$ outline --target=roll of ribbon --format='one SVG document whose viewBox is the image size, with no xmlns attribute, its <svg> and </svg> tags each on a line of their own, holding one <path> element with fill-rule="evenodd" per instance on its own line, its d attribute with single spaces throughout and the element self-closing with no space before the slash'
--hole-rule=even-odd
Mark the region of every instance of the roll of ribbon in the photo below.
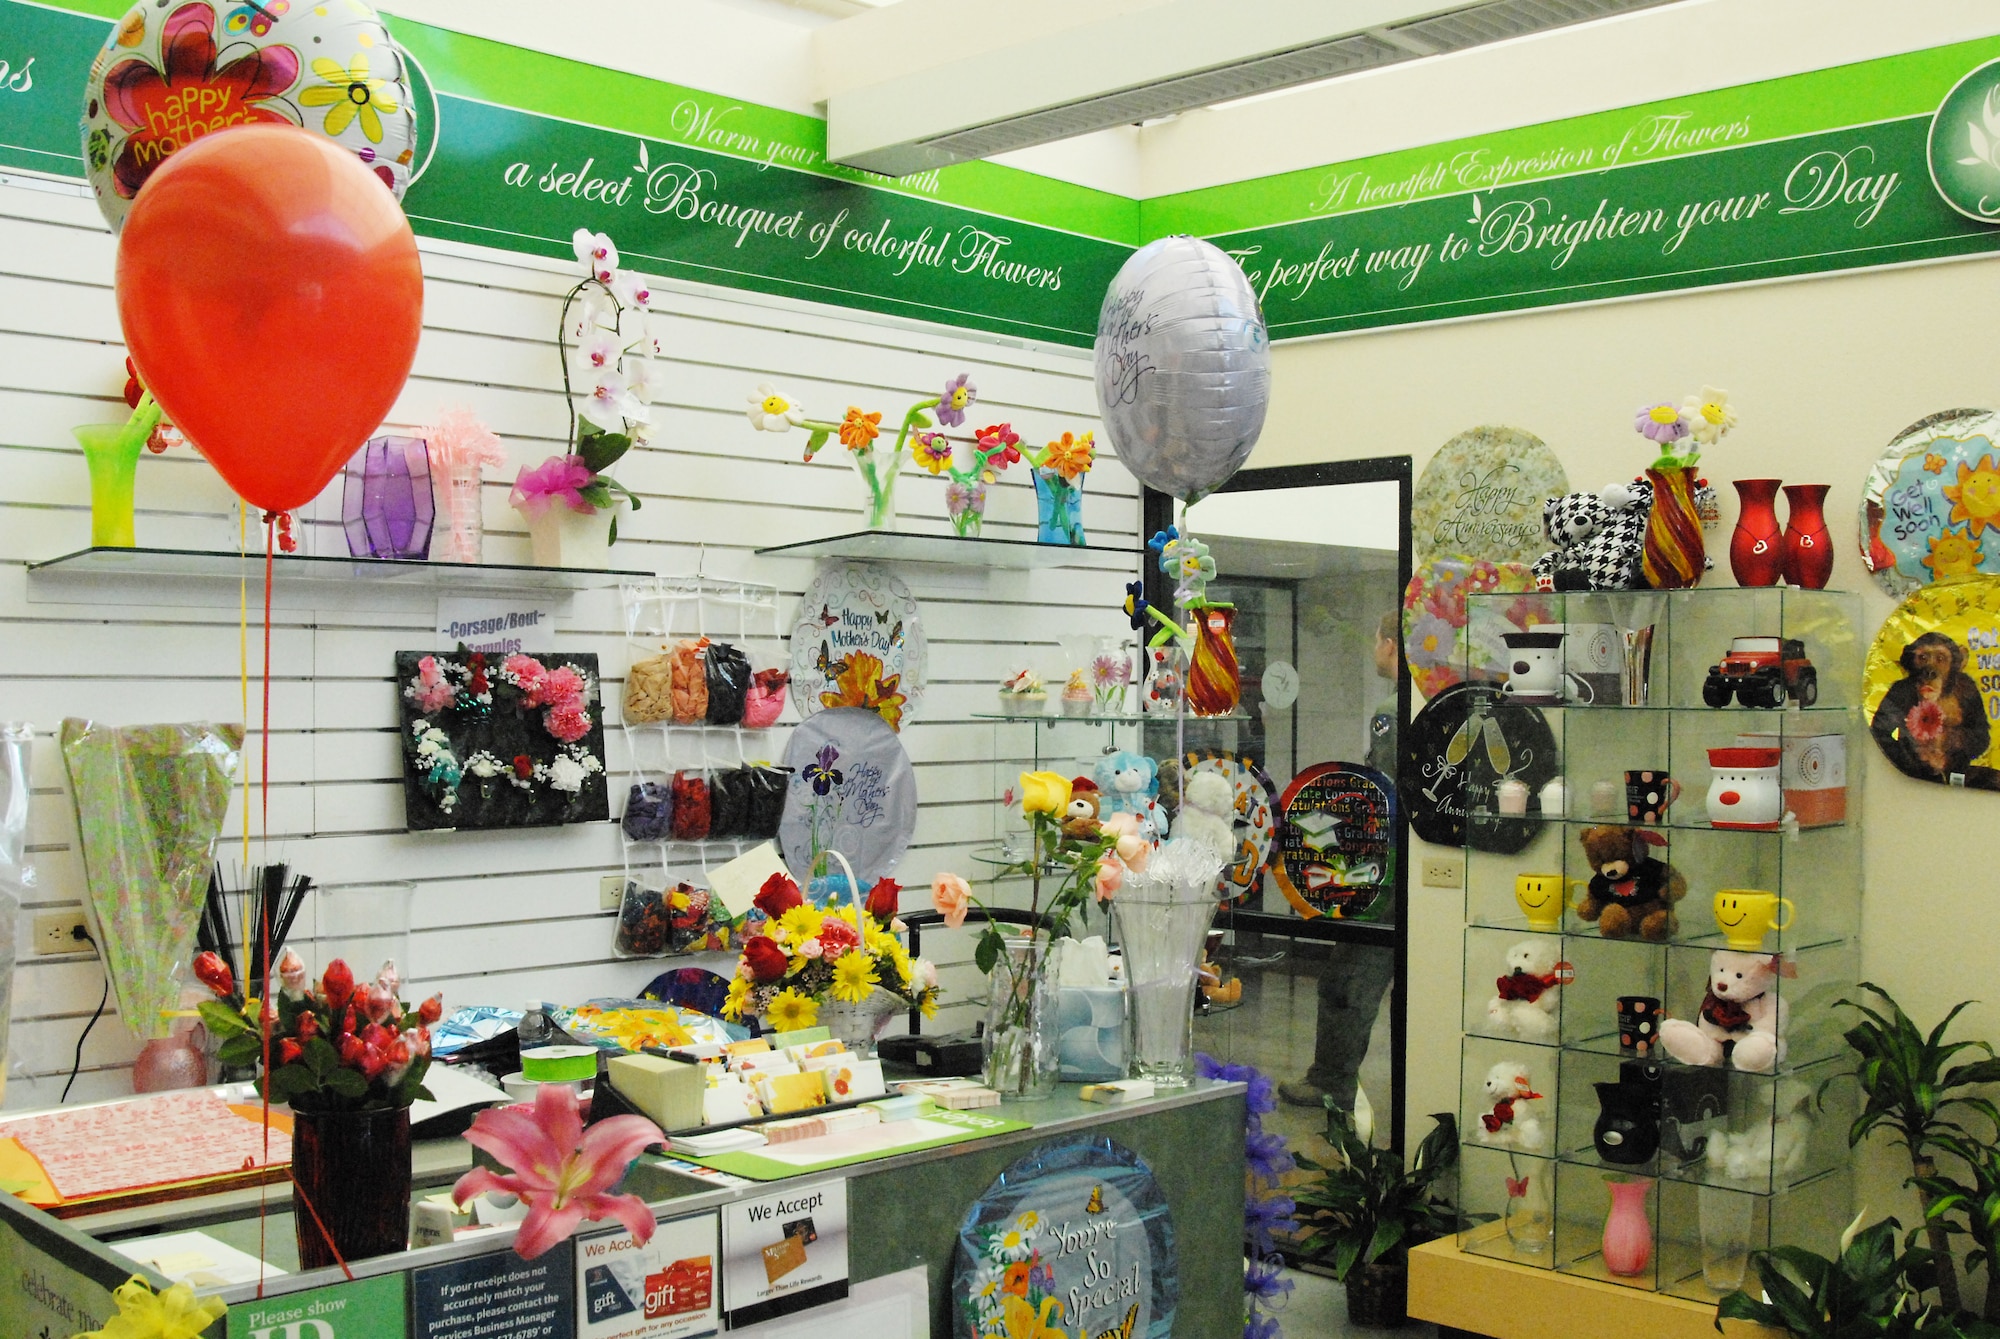
<svg viewBox="0 0 2000 1339">
<path fill-rule="evenodd" d="M 596 1076 L 598 1053 L 596 1048 L 585 1046 L 551 1046 L 524 1050 L 521 1055 L 523 1077 L 533 1082 L 565 1082 L 592 1079 Z"/>
</svg>

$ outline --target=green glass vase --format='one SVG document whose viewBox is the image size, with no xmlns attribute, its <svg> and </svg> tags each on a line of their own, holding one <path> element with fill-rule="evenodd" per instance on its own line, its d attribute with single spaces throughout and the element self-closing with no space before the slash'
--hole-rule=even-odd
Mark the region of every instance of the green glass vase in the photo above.
<svg viewBox="0 0 2000 1339">
<path fill-rule="evenodd" d="M 88 424 L 71 428 L 83 450 L 89 472 L 91 492 L 91 543 L 93 547 L 134 547 L 134 506 L 136 470 L 149 430 L 134 431 L 135 424 Z"/>
</svg>

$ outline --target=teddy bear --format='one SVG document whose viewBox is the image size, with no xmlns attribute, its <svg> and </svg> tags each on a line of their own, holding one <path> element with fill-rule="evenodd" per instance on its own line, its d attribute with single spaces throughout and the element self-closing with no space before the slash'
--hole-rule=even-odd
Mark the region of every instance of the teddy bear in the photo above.
<svg viewBox="0 0 2000 1339">
<path fill-rule="evenodd" d="M 1606 825 L 1586 828 L 1578 836 L 1593 874 L 1576 909 L 1582 920 L 1597 922 L 1602 937 L 1623 938 L 1636 933 L 1647 940 L 1664 941 L 1677 931 L 1678 921 L 1672 906 L 1687 895 L 1686 878 L 1666 862 L 1653 858 L 1648 847 L 1667 845 L 1664 835 L 1645 828 Z"/>
<path fill-rule="evenodd" d="M 1061 825 L 1062 834 L 1066 837 L 1086 841 L 1096 841 L 1101 831 L 1100 815 L 1101 800 L 1096 782 L 1086 777 L 1072 778 L 1071 796 L 1064 813 Z"/>
<path fill-rule="evenodd" d="M 1538 589 L 1556 591 L 1593 590 L 1627 590 L 1645 587 L 1641 566 L 1643 541 L 1652 503 L 1652 485 L 1640 479 L 1630 484 L 1611 484 L 1597 493 L 1575 492 L 1546 500 L 1543 512 L 1545 534 L 1554 547 L 1531 565 Z"/>
<path fill-rule="evenodd" d="M 1485 1078 L 1483 1091 L 1492 1108 L 1480 1115 L 1477 1136 L 1481 1143 L 1531 1153 L 1542 1152 L 1546 1145 L 1546 1133 L 1535 1108 L 1527 1104 L 1543 1099 L 1534 1089 L 1531 1071 L 1525 1061 L 1511 1058 L 1500 1060 L 1491 1066 Z"/>
<path fill-rule="evenodd" d="M 1667 1017 L 1661 1024 L 1660 1039 L 1670 1055 L 1688 1065 L 1720 1065 L 1726 1057 L 1738 1071 L 1769 1073 L 1784 1059 L 1789 1005 L 1776 991 L 1778 980 L 1796 977 L 1796 967 L 1786 956 L 1724 950 L 1711 954 L 1707 990 L 1694 1021 Z"/>
<path fill-rule="evenodd" d="M 1208 769 L 1190 770 L 1182 790 L 1181 807 L 1176 821 L 1180 837 L 1209 846 L 1226 857 L 1234 858 L 1235 850 L 1234 823 L 1235 789 L 1230 780 L 1220 772 Z"/>
<path fill-rule="evenodd" d="M 1169 832 L 1169 822 L 1159 799 L 1159 767 L 1153 759 L 1127 750 L 1121 750 L 1106 755 L 1097 761 L 1093 770 L 1093 778 L 1099 790 L 1101 817 L 1123 812 L 1131 813 L 1152 824 L 1155 842 L 1165 839 Z"/>
<path fill-rule="evenodd" d="M 1560 962 L 1555 940 L 1538 936 L 1515 944 L 1506 953 L 1507 974 L 1496 979 L 1496 995 L 1487 1003 L 1486 1014 L 1492 1030 L 1527 1041 L 1552 1042 L 1557 1037 L 1556 990 L 1568 980 L 1567 965 Z"/>
</svg>

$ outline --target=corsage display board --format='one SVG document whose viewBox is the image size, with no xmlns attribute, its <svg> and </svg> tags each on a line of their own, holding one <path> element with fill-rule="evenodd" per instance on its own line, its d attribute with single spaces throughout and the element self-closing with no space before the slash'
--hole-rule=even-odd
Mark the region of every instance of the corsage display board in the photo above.
<svg viewBox="0 0 2000 1339">
<path fill-rule="evenodd" d="M 1302 918 L 1377 919 L 1383 914 L 1395 883 L 1397 805 L 1394 781 L 1360 764 L 1331 762 L 1312 765 L 1295 775 L 1277 803 L 1281 821 L 1269 864 L 1279 890 Z"/>
<path fill-rule="evenodd" d="M 1864 563 L 1889 594 L 1902 597 L 1927 584 L 1969 576 L 2000 574 L 2000 416 L 1987 409 L 1951 409 L 1927 416 L 1898 433 L 1871 469 L 1864 486 L 1861 541 Z"/>
<path fill-rule="evenodd" d="M 1042 1146 L 1007 1168 L 971 1207 L 959 1231 L 951 1284 L 954 1339 L 1007 1339 L 1031 1335 L 1121 1336 L 1130 1339 L 1169 1339 L 1179 1298 L 1179 1277 L 1172 1215 L 1150 1167 L 1134 1153 L 1104 1135 L 1078 1136 Z"/>
<path fill-rule="evenodd" d="M 1884 623 L 1869 652 L 1864 669 L 1863 711 L 1878 747 L 1896 768 L 1915 779 L 1971 788 L 2000 791 L 2000 747 L 1996 747 L 1995 721 L 2000 721 L 2000 633 L 2000 578 L 1977 578 L 1921 588 L 1908 596 Z"/>
<path fill-rule="evenodd" d="M 406 825 L 409 830 L 516 828 L 602 821 L 609 817 L 598 661 L 594 654 L 485 654 L 461 649 L 455 652 L 398 651 L 395 657 L 405 779 Z"/>
</svg>

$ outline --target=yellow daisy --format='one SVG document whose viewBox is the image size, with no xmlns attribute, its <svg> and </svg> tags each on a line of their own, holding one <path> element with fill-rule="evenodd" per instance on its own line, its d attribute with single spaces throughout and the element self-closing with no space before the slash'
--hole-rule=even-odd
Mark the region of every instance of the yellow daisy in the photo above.
<svg viewBox="0 0 2000 1339">
<path fill-rule="evenodd" d="M 921 1015 L 926 1019 L 935 1018 L 937 1011 L 936 999 L 937 991 L 930 989 L 926 989 L 920 997 L 919 1007 Z"/>
<path fill-rule="evenodd" d="M 818 935 L 824 919 L 822 912 L 808 905 L 800 905 L 786 910 L 778 921 L 779 936 L 790 944 L 797 945 Z"/>
<path fill-rule="evenodd" d="M 723 1017 L 732 1021 L 740 1020 L 748 1004 L 751 991 L 751 984 L 746 978 L 738 977 L 732 980 L 722 1008 Z"/>
<path fill-rule="evenodd" d="M 366 52 L 357 52 L 347 68 L 326 56 L 312 60 L 312 72 L 325 82 L 305 89 L 298 96 L 299 105 L 310 107 L 327 107 L 323 128 L 328 136 L 339 136 L 357 116 L 364 134 L 371 143 L 380 143 L 383 137 L 382 114 L 392 115 L 401 110 L 393 97 L 386 92 L 388 81 L 372 77 Z"/>
<path fill-rule="evenodd" d="M 879 978 L 873 961 L 863 954 L 849 952 L 834 963 L 834 978 L 831 989 L 834 999 L 850 1003 L 859 1003 L 867 999 L 878 983 Z"/>
<path fill-rule="evenodd" d="M 792 989 L 788 988 L 777 993 L 766 1012 L 766 1019 L 774 1030 L 781 1032 L 796 1031 L 814 1026 L 817 1020 L 818 1002 Z"/>
</svg>

